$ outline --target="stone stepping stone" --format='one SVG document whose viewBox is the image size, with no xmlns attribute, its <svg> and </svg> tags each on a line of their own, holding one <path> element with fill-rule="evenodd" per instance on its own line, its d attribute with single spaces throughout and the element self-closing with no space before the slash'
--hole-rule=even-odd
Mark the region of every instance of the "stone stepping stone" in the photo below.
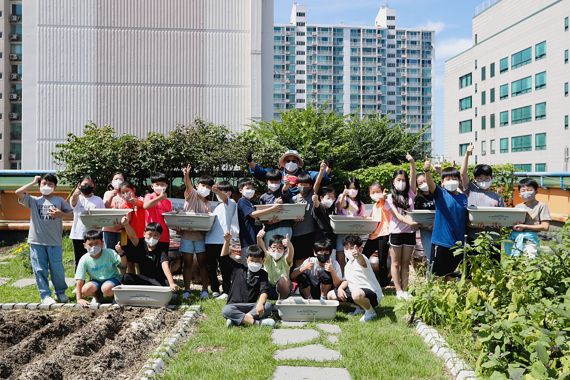
<svg viewBox="0 0 570 380">
<path fill-rule="evenodd" d="M 307 324 L 307 322 L 298 322 L 286 321 L 282 321 L 280 327 L 287 328 L 301 327 L 305 327 Z"/>
<path fill-rule="evenodd" d="M 328 361 L 334 361 L 342 359 L 342 355 L 337 351 L 329 349 L 320 344 L 313 345 L 310 345 L 294 348 L 279 350 L 274 354 L 274 359 L 279 360 L 308 360 L 321 362 Z"/>
<path fill-rule="evenodd" d="M 339 326 L 338 325 L 330 324 L 317 324 L 316 327 L 323 331 L 330 334 L 340 334 L 341 332 L 341 330 Z"/>
<path fill-rule="evenodd" d="M 338 380 L 350 380 L 351 378 L 349 372 L 344 368 L 334 368 L 312 367 L 277 366 L 276 371 L 274 374 L 273 380 L 319 380 L 327 378 Z"/>
<path fill-rule="evenodd" d="M 6 284 L 10 279 L 11 278 L 0 277 L 0 286 Z"/>
<path fill-rule="evenodd" d="M 307 342 L 312 340 L 318 338 L 320 334 L 316 330 L 310 329 L 278 329 L 272 331 L 272 340 L 274 344 L 281 345 L 285 345 L 299 343 Z"/>
<path fill-rule="evenodd" d="M 331 335 L 327 336 L 327 338 L 329 342 L 334 344 L 338 343 L 339 339 L 337 335 Z"/>
<path fill-rule="evenodd" d="M 27 286 L 36 285 L 36 281 L 35 278 L 24 278 L 18 280 L 14 282 L 11 286 L 19 288 L 23 288 Z M 74 286 L 76 283 L 75 279 L 65 277 L 65 281 L 68 286 Z"/>
</svg>

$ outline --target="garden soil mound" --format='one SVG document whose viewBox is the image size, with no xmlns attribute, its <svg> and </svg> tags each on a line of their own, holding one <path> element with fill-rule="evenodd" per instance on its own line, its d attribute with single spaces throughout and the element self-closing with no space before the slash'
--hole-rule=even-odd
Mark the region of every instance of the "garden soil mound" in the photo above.
<svg viewBox="0 0 570 380">
<path fill-rule="evenodd" d="M 45 311 L 16 310 L 0 312 L 0 379 L 131 379 L 139 372 L 147 358 L 168 334 L 179 319 L 180 315 L 177 311 L 166 309 L 126 308 L 117 308 L 106 310 L 71 310 Z"/>
</svg>

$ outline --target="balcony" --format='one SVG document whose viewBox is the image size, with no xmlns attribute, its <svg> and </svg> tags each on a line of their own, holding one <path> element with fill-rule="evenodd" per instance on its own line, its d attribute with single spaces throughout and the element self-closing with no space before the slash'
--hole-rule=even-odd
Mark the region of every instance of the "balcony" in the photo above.
<svg viewBox="0 0 570 380">
<path fill-rule="evenodd" d="M 15 81 L 20 81 L 21 79 L 20 74 L 16 73 L 11 73 L 10 76 L 10 80 Z"/>
<path fill-rule="evenodd" d="M 20 41 L 21 39 L 21 35 L 17 34 L 10 34 L 10 40 L 13 41 Z"/>
<path fill-rule="evenodd" d="M 20 95 L 17 93 L 10 93 L 9 98 L 12 101 L 16 101 L 20 100 Z"/>
<path fill-rule="evenodd" d="M 12 23 L 17 23 L 21 21 L 21 16 L 17 15 L 10 15 L 9 21 Z"/>
<path fill-rule="evenodd" d="M 10 61 L 20 61 L 21 59 L 21 57 L 17 54 L 9 54 L 9 57 Z"/>
<path fill-rule="evenodd" d="M 15 113 L 13 112 L 9 114 L 9 119 L 14 121 L 19 120 L 20 120 L 21 115 L 19 113 Z"/>
</svg>

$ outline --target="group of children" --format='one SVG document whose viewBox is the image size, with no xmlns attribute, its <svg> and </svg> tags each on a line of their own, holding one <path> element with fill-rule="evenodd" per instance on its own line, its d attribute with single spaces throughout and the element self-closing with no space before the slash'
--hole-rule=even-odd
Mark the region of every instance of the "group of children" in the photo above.
<svg viewBox="0 0 570 380">
<path fill-rule="evenodd" d="M 160 173 L 151 177 L 152 192 L 141 198 L 137 197 L 135 187 L 117 172 L 102 199 L 94 195 L 95 185 L 90 177 L 84 178 L 67 201 L 52 194 L 57 185 L 57 178 L 50 173 L 38 178 L 16 191 L 20 202 L 31 210 L 29 242 L 32 265 L 43 305 L 54 303 L 48 281 L 49 270 L 58 302 L 67 302 L 62 256 L 62 217 L 66 214 L 74 214 L 71 235 L 75 256 L 77 302 L 87 306 L 87 296 L 97 303 L 112 297 L 112 288 L 120 283 L 169 286 L 174 293 L 179 289 L 172 275 L 180 270 L 183 275 L 182 299 L 189 299 L 194 255 L 198 264 L 202 289 L 201 298 L 212 296 L 228 301 L 222 311 L 228 326 L 257 324 L 272 325 L 270 300 L 285 299 L 298 289 L 303 298 L 351 302 L 358 306 L 356 313 L 363 313 L 361 321 L 369 321 L 376 316 L 375 308 L 383 297 L 382 288 L 393 282 L 398 299 L 410 299 L 407 291 L 410 262 L 416 246 L 416 232 L 420 230 L 421 241 L 432 273 L 439 276 L 452 276 L 461 258 L 453 254 L 454 250 L 482 230 L 481 226 L 467 227 L 467 206 L 504 206 L 502 198 L 491 190 L 492 170 L 489 165 L 476 165 L 474 173 L 475 181 L 470 183 L 467 173 L 468 158 L 473 150 L 469 147 L 460 172 L 452 167 L 441 170 L 442 186 L 435 185 L 429 160 L 424 163 L 422 173 L 417 174 L 414 158 L 407 154 L 410 171 L 400 170 L 394 173 L 389 189 L 373 183 L 364 195 L 356 177 L 347 179 L 340 194 L 327 185 L 331 178 L 332 162 L 322 162 L 318 172 L 303 171 L 304 162 L 296 150 L 287 151 L 279 160 L 280 170 L 262 168 L 253 161 L 252 153 L 247 156 L 249 169 L 254 178 L 265 182 L 266 189 L 258 196 L 255 179 L 244 178 L 238 183 L 239 200 L 231 183 L 223 181 L 216 183 L 212 177 L 203 174 L 193 186 L 190 176 L 191 165 L 183 169 L 185 189 L 183 211 L 214 214 L 216 219 L 210 231 L 179 230 L 180 246 L 178 252 L 169 250 L 171 236 L 162 214 L 173 210 L 171 201 L 167 197 L 168 178 Z M 548 229 L 549 219 L 547 206 L 534 200 L 538 186 L 534 180 L 524 179 L 519 183 L 519 191 L 525 202 L 519 206 L 528 212 L 526 223 L 512 227 L 517 243 L 538 242 L 536 232 Z M 335 235 L 330 220 L 332 214 L 357 217 L 370 216 L 379 224 L 369 236 Z M 118 225 L 100 231 L 86 228 L 79 215 L 88 209 L 105 208 L 132 209 Z M 286 204 L 304 204 L 304 216 L 294 220 L 281 220 L 275 215 Z M 420 226 L 407 214 L 414 210 L 436 210 L 434 226 Z M 372 210 L 368 216 L 363 200 L 367 196 L 373 201 Z M 38 184 L 42 196 L 29 196 L 28 191 Z M 217 273 L 222 277 L 221 289 Z"/>
</svg>

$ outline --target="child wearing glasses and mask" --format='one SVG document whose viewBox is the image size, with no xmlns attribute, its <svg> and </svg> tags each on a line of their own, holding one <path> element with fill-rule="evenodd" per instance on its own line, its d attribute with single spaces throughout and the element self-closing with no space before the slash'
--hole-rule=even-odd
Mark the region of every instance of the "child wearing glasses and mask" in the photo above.
<svg viewBox="0 0 570 380">
<path fill-rule="evenodd" d="M 294 249 L 289 239 L 289 235 L 284 236 L 276 234 L 270 237 L 267 247 L 264 242 L 266 232 L 264 227 L 257 235 L 258 246 L 265 252 L 264 268 L 268 275 L 270 287 L 269 288 L 269 299 L 275 300 L 288 298 L 290 294 L 292 285 L 289 277 L 290 269 L 293 263 Z"/>
</svg>

